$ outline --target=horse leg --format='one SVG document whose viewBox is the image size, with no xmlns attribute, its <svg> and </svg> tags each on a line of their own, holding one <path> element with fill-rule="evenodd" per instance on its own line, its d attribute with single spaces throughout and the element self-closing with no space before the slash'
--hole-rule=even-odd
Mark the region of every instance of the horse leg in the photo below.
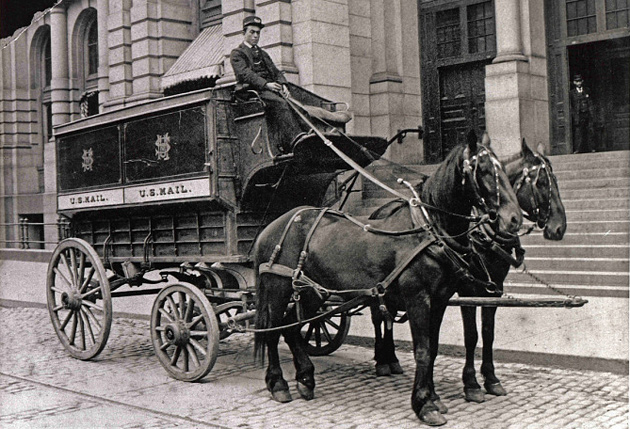
<svg viewBox="0 0 630 429">
<path fill-rule="evenodd" d="M 412 404 L 412 408 L 420 420 L 430 426 L 437 426 L 445 424 L 447 420 L 443 417 L 438 408 L 431 398 L 432 394 L 432 370 L 431 365 L 432 361 L 431 356 L 432 352 L 431 348 L 430 315 L 430 299 L 427 297 L 419 297 L 407 306 L 414 350 L 414 356 L 416 363 L 416 369 L 413 390 L 411 400 Z"/>
<path fill-rule="evenodd" d="M 278 346 L 280 335 L 280 331 L 272 331 L 264 334 L 264 339 L 267 349 L 267 355 L 269 361 L 265 377 L 266 386 L 271 393 L 274 400 L 282 403 L 289 402 L 292 400 L 288 384 L 283 377 L 278 350 Z M 276 327 L 281 326 L 291 293 L 291 287 L 289 282 L 288 288 L 283 288 L 282 282 L 287 283 L 285 279 L 260 278 L 260 282 L 268 283 L 263 287 L 267 296 L 267 309 L 258 309 L 261 313 L 265 312 L 267 319 L 262 326 L 271 327 Z"/>
<path fill-rule="evenodd" d="M 385 328 L 384 341 L 386 354 L 386 358 L 391 375 L 392 374 L 396 375 L 405 373 L 400 364 L 398 359 L 395 353 L 395 348 L 393 336 L 393 322 L 389 324 L 385 321 Z"/>
<path fill-rule="evenodd" d="M 306 400 L 310 400 L 314 398 L 315 381 L 314 374 L 314 366 L 304 346 L 305 344 L 299 328 L 292 328 L 283 333 L 286 342 L 292 352 L 294 365 L 296 370 L 296 375 L 297 389 L 301 396 Z M 309 295 L 305 294 L 300 301 L 304 311 L 304 317 L 309 318 L 315 315 L 317 310 L 321 306 L 321 302 L 317 300 L 305 299 Z M 294 310 L 284 319 L 287 324 L 297 321 L 297 317 Z"/>
<path fill-rule="evenodd" d="M 374 359 L 376 362 L 376 375 L 379 377 L 393 374 L 392 373 L 387 358 L 385 339 L 383 337 L 383 333 L 381 330 L 384 320 L 383 314 L 377 304 L 372 304 L 370 307 L 370 313 L 372 317 L 372 325 L 374 325 Z M 387 326 L 385 326 L 385 331 L 387 334 Z"/>
<path fill-rule="evenodd" d="M 482 332 L 483 348 L 481 372 L 484 378 L 484 387 L 489 394 L 497 396 L 503 396 L 507 395 L 507 391 L 503 387 L 495 374 L 495 370 L 493 362 L 493 348 L 494 334 L 495 318 L 497 307 L 482 307 Z"/>
<path fill-rule="evenodd" d="M 442 402 L 439 396 L 435 390 L 434 377 L 434 369 L 439 347 L 439 333 L 444 314 L 445 308 L 440 311 L 435 311 L 431 317 L 431 361 L 430 368 L 429 387 L 431 394 L 431 398 L 440 413 L 444 414 L 448 413 L 448 409 Z"/>
<path fill-rule="evenodd" d="M 463 306 L 461 310 L 464 332 L 464 338 L 466 353 L 466 359 L 462 377 L 464 387 L 465 401 L 474 402 L 480 403 L 485 401 L 484 394 L 476 378 L 476 373 L 474 364 L 475 356 L 475 351 L 478 339 L 478 334 L 476 320 L 476 307 L 467 307 Z"/>
</svg>

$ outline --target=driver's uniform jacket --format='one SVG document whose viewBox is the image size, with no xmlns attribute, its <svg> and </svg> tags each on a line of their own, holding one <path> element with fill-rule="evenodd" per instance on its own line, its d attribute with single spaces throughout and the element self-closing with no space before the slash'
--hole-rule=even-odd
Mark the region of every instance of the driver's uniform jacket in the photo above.
<svg viewBox="0 0 630 429">
<path fill-rule="evenodd" d="M 256 61 L 253 49 L 248 47 L 245 43 L 241 43 L 238 47 L 232 50 L 230 58 L 233 69 L 238 82 L 242 84 L 249 84 L 252 89 L 260 91 L 264 89 L 266 84 L 270 82 L 276 82 L 282 84 L 288 83 L 283 73 L 276 67 L 271 58 L 263 49 L 258 48 L 260 61 Z"/>
</svg>

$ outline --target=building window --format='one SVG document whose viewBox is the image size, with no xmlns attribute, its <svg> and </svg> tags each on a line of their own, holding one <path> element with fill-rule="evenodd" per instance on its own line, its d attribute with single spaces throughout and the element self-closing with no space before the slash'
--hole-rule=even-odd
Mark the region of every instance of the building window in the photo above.
<svg viewBox="0 0 630 429">
<path fill-rule="evenodd" d="M 630 0 L 606 0 L 606 28 L 609 30 L 628 27 L 630 26 Z"/>
<path fill-rule="evenodd" d="M 86 58 L 85 69 L 87 74 L 86 79 L 87 79 L 98 73 L 98 38 L 97 25 L 96 20 L 93 20 L 89 27 L 87 32 L 85 53 Z"/>
<path fill-rule="evenodd" d="M 566 0 L 567 35 L 570 37 L 588 34 L 597 32 L 596 15 L 596 0 Z"/>
<path fill-rule="evenodd" d="M 491 52 L 496 50 L 495 33 L 494 10 L 492 3 L 490 1 L 469 6 L 468 5 L 467 12 L 468 40 L 468 51 L 472 54 L 476 53 Z"/>
<path fill-rule="evenodd" d="M 439 58 L 455 57 L 460 55 L 461 51 L 461 32 L 459 18 L 459 8 L 436 12 L 436 19 L 437 47 L 437 53 Z"/>
<path fill-rule="evenodd" d="M 43 129 L 44 133 L 44 142 L 49 141 L 52 137 L 53 133 L 52 114 L 52 102 L 48 101 L 43 103 L 43 107 L 44 113 L 43 117 L 44 119 L 44 125 Z"/>
<path fill-rule="evenodd" d="M 51 48 L 50 37 L 47 37 L 44 43 L 43 56 L 43 68 L 42 72 L 43 78 L 43 83 L 42 88 L 49 88 L 51 83 L 52 77 L 52 71 Z"/>
<path fill-rule="evenodd" d="M 202 29 L 217 24 L 221 24 L 222 20 L 222 13 L 221 0 L 200 0 L 201 27 Z"/>
</svg>

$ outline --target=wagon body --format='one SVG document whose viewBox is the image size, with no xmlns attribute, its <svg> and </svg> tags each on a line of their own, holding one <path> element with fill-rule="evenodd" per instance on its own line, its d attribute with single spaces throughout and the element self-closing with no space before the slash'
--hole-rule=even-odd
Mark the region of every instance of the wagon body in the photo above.
<svg viewBox="0 0 630 429">
<path fill-rule="evenodd" d="M 221 314 L 231 315 L 252 309 L 255 278 L 249 254 L 258 233 L 270 222 L 292 208 L 302 205 L 320 206 L 338 197 L 337 175 L 350 168 L 314 134 L 300 137 L 287 154 L 280 149 L 287 145 L 269 138 L 262 102 L 256 97 L 240 101 L 234 97 L 234 87 L 229 85 L 159 99 L 82 119 L 55 128 L 57 164 L 57 202 L 59 214 L 68 220 L 67 237 L 54 252 L 48 271 L 48 301 L 52 322 L 62 343 L 73 356 L 87 360 L 102 351 L 110 331 L 112 297 L 140 294 L 158 294 L 152 314 L 152 332 L 156 353 L 169 373 L 179 379 L 194 380 L 204 376 L 212 366 L 217 344 L 214 339 L 197 347 L 206 358 L 194 365 L 186 359 L 186 369 L 176 364 L 180 352 L 187 356 L 196 353 L 179 344 L 196 329 L 171 315 L 177 301 L 181 318 L 201 317 L 207 337 L 221 337 Z M 328 137 L 362 167 L 382 155 L 390 142 L 382 138 L 353 136 L 351 141 L 338 131 Z M 301 104 L 334 111 L 335 104 L 292 84 L 291 95 Z M 157 271 L 163 278 L 150 280 L 144 274 Z M 144 287 L 157 283 L 167 284 L 166 288 Z M 163 352 L 172 345 L 178 352 Z M 334 124 L 342 132 L 343 124 Z M 183 307 L 191 309 L 185 316 Z"/>
</svg>

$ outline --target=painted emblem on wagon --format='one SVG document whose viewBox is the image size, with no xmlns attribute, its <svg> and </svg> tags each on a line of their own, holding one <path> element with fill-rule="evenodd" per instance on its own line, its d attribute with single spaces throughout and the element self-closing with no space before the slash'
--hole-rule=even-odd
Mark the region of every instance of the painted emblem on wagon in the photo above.
<svg viewBox="0 0 630 429">
<path fill-rule="evenodd" d="M 156 156 L 158 160 L 162 160 L 166 161 L 170 159 L 169 152 L 171 148 L 170 141 L 170 137 L 168 133 L 163 134 L 165 135 L 157 135 L 157 138 L 155 142 L 156 150 Z"/>
<path fill-rule="evenodd" d="M 84 172 L 91 171 L 93 171 L 93 167 L 94 159 L 93 150 L 94 149 L 91 148 L 87 149 L 83 149 L 82 161 L 82 168 Z"/>
</svg>

